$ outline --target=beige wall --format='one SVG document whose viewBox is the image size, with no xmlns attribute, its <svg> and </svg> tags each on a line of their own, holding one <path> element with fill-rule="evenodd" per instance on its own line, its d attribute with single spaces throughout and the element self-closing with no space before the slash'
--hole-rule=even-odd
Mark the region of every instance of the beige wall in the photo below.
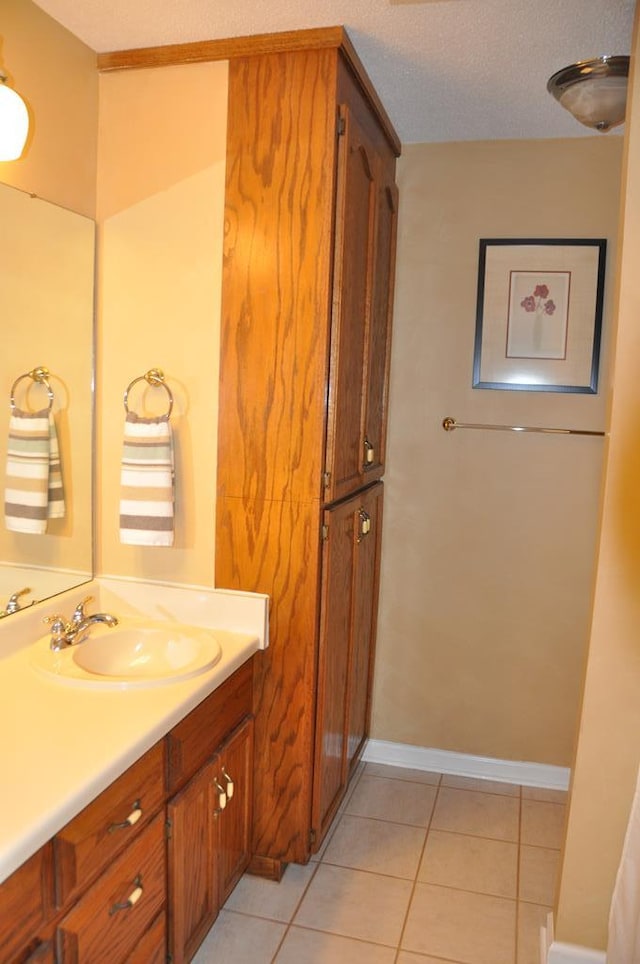
<svg viewBox="0 0 640 964">
<path fill-rule="evenodd" d="M 13 162 L 0 162 L 0 180 L 91 217 L 95 215 L 98 79 L 96 69 L 96 54 L 29 0 L 2 0 L 0 23 L 0 63 L 9 77 L 9 81 L 26 102 L 30 113 L 30 134 L 22 158 Z"/>
<path fill-rule="evenodd" d="M 640 760 L 640 485 L 640 403 L 637 383 L 640 364 L 640 174 L 640 73 L 636 68 L 640 49 L 640 33 L 637 20 L 633 48 L 636 60 L 631 80 L 632 102 L 628 110 L 626 167 L 616 355 L 610 441 L 592 629 L 557 916 L 556 937 L 560 941 L 605 949 L 609 908 Z"/>
<path fill-rule="evenodd" d="M 481 755 L 567 766 L 571 764 L 590 614 L 604 444 L 602 439 L 459 430 L 449 435 L 440 426 L 445 415 L 468 422 L 604 429 L 608 396 L 608 367 L 622 137 L 591 137 L 567 140 L 408 145 L 399 163 L 400 212 L 380 615 L 373 718 L 374 738 Z M 599 392 L 596 396 L 471 389 L 479 237 L 605 237 L 609 242 L 604 349 Z"/>
<path fill-rule="evenodd" d="M 102 573 L 201 585 L 213 585 L 219 334 L 222 255 L 228 66 L 225 62 L 108 74 L 100 77 L 100 116 L 98 169 L 99 282 L 97 398 L 98 406 L 98 540 L 97 571 Z M 129 383 L 153 367 L 162 368 L 175 399 L 172 418 L 176 455 L 176 541 L 172 548 L 131 547 L 119 544 L 119 471 L 124 413 L 122 396 Z M 144 382 L 130 393 L 130 407 L 139 413 L 159 411 L 167 404 L 163 389 L 147 389 Z"/>
</svg>

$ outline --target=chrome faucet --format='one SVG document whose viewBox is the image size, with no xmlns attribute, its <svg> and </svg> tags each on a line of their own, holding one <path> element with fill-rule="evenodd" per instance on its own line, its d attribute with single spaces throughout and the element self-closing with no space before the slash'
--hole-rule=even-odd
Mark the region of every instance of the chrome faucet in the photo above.
<svg viewBox="0 0 640 964">
<path fill-rule="evenodd" d="M 20 597 L 31 592 L 30 587 L 26 587 L 11 595 L 8 601 L 5 609 L 2 613 L 3 616 L 17 612 L 21 608 L 19 598 Z"/>
<path fill-rule="evenodd" d="M 70 621 L 66 621 L 62 615 L 58 614 L 51 616 L 45 617 L 43 621 L 51 625 L 50 649 L 54 651 L 58 651 L 70 646 L 79 644 L 87 638 L 92 625 L 99 623 L 112 627 L 118 624 L 117 618 L 107 613 L 101 612 L 87 615 L 84 610 L 85 605 L 93 600 L 93 596 L 88 596 L 77 605 L 73 613 Z"/>
</svg>

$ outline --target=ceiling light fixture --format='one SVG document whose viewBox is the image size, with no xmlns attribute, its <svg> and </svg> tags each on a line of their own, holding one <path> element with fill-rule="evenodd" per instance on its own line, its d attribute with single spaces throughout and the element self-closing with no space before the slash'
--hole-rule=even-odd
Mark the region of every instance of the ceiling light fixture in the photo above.
<svg viewBox="0 0 640 964">
<path fill-rule="evenodd" d="M 29 125 L 29 118 L 27 108 L 24 101 L 12 88 L 7 85 L 7 75 L 0 70 L 0 161 L 10 161 L 18 159 L 22 153 L 27 137 Z"/>
<path fill-rule="evenodd" d="M 611 128 L 623 123 L 625 115 L 629 56 L 605 56 L 578 62 L 562 69 L 553 74 L 547 84 L 547 89 L 580 123 L 605 133 Z"/>
</svg>

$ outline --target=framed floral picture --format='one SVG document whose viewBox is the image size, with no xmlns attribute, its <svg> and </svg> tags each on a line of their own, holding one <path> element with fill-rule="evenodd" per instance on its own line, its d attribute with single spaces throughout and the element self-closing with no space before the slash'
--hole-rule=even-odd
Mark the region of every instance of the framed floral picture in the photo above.
<svg viewBox="0 0 640 964">
<path fill-rule="evenodd" d="M 500 239 L 480 239 L 473 377 L 473 388 L 557 392 L 597 393 L 603 306 L 606 247 L 606 239 Z"/>
</svg>

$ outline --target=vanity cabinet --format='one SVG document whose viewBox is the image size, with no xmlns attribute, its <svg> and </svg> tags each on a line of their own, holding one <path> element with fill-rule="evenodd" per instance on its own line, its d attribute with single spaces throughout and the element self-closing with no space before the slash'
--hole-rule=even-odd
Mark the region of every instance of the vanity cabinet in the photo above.
<svg viewBox="0 0 640 964">
<path fill-rule="evenodd" d="M 168 849 L 169 950 L 173 964 L 189 961 L 217 917 L 220 908 L 249 863 L 251 795 L 253 760 L 253 721 L 251 715 L 251 673 L 239 671 L 227 696 L 235 711 L 225 714 L 226 732 L 235 722 L 236 728 L 220 743 L 221 736 L 215 726 L 211 726 L 211 717 L 219 718 L 213 702 L 205 702 L 173 731 L 169 739 L 175 764 L 170 781 L 183 788 L 167 802 Z"/>
<path fill-rule="evenodd" d="M 162 964 L 170 952 L 174 963 L 190 960 L 249 861 L 251 788 L 253 764 L 252 663 L 250 659 L 54 836 L 51 840 L 0 886 L 0 964 L 23 964 L 28 961 L 78 964 Z"/>
<path fill-rule="evenodd" d="M 270 596 L 270 648 L 256 657 L 254 695 L 256 757 L 261 761 L 255 775 L 252 871 L 278 879 L 288 861 L 305 863 L 320 844 L 368 730 L 369 669 L 363 675 L 365 691 L 355 691 L 353 661 L 372 662 L 378 575 L 355 567 L 347 531 L 355 533 L 352 509 L 344 525 L 338 506 L 376 482 L 383 474 L 397 203 L 395 160 L 400 151 L 397 138 L 343 31 L 310 31 L 309 46 L 297 48 L 288 34 L 289 48 L 269 52 L 266 38 L 258 52 L 230 58 L 220 378 L 216 544 L 216 586 L 265 592 Z M 357 596 L 361 624 L 369 627 L 361 641 L 347 617 Z M 353 580 L 365 582 L 369 588 L 349 597 Z M 327 510 L 334 509 L 338 524 L 324 521 Z"/>
</svg>

